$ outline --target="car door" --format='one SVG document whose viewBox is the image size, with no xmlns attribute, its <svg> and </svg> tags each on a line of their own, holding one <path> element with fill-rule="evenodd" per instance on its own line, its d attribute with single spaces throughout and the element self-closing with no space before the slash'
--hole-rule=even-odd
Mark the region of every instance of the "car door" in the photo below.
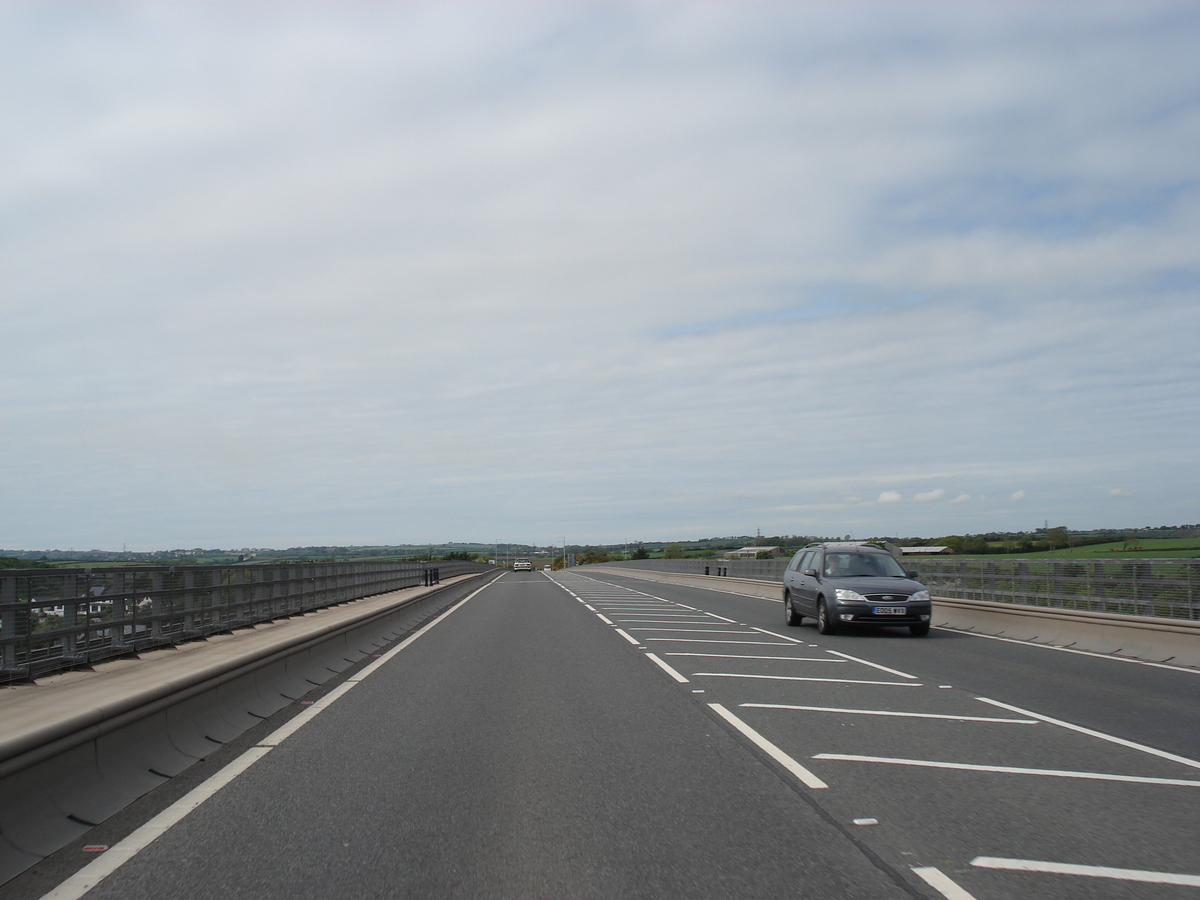
<svg viewBox="0 0 1200 900">
<path fill-rule="evenodd" d="M 794 593 L 796 590 L 798 568 L 801 560 L 805 553 L 804 549 L 796 552 L 790 561 L 785 571 L 782 579 L 785 590 L 790 593 Z"/>
<path fill-rule="evenodd" d="M 819 586 L 816 578 L 807 572 L 820 571 L 821 559 L 821 550 L 809 550 L 801 560 L 797 570 L 795 601 L 798 609 L 803 614 L 815 617 L 816 613 L 816 598 Z"/>
</svg>

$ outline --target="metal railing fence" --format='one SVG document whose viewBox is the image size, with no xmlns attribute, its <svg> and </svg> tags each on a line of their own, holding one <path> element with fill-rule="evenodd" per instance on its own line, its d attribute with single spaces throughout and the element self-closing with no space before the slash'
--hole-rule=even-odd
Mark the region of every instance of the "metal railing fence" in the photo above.
<svg viewBox="0 0 1200 900">
<path fill-rule="evenodd" d="M 919 568 L 920 579 L 937 596 L 1074 610 L 1195 620 L 1200 619 L 1200 559 L 1119 559 L 1078 561 L 1067 559 L 922 559 L 911 567 Z"/>
<path fill-rule="evenodd" d="M 900 564 L 907 570 L 918 570 L 918 578 L 935 596 L 1035 606 L 1132 615 L 1200 620 L 1200 559 L 1113 559 L 1097 560 L 928 557 L 900 557 Z M 780 582 L 789 559 L 766 560 L 632 560 L 601 565 L 675 573 L 716 575 Z"/>
<path fill-rule="evenodd" d="M 0 682 L 35 677 L 46 673 L 150 649 L 408 587 L 436 584 L 440 578 L 488 570 L 487 564 L 457 561 L 417 562 L 340 562 L 220 566 L 194 566 L 0 570 Z"/>
</svg>

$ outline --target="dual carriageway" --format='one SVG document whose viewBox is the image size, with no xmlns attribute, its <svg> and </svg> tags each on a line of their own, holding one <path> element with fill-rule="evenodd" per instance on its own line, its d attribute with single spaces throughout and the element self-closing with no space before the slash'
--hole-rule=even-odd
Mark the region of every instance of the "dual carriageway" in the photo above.
<svg viewBox="0 0 1200 900">
<path fill-rule="evenodd" d="M 813 627 L 788 628 L 779 602 L 681 585 L 651 583 L 599 570 L 509 573 L 445 590 L 406 636 L 262 723 L 77 841 L 0 889 L 5 898 L 291 897 L 516 897 L 1129 898 L 1200 898 L 1200 712 L 1198 671 L 938 630 L 925 639 L 898 630 L 820 636 Z"/>
</svg>

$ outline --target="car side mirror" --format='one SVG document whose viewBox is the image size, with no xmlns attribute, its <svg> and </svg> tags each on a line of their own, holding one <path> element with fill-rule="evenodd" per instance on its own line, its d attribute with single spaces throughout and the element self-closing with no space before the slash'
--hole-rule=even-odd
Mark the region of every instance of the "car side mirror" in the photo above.
<svg viewBox="0 0 1200 900">
<path fill-rule="evenodd" d="M 809 567 L 804 570 L 803 572 L 804 576 L 817 577 L 818 573 L 815 568 Z"/>
<path fill-rule="evenodd" d="M 911 580 L 917 580 L 919 573 L 917 569 L 907 570 L 905 574 L 907 578 Z"/>
</svg>

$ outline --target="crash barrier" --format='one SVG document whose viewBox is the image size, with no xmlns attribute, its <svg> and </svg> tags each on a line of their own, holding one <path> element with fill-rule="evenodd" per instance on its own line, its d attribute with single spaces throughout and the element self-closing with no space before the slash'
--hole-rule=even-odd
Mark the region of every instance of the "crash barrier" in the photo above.
<svg viewBox="0 0 1200 900">
<path fill-rule="evenodd" d="M 51 716 L 14 734 L 0 731 L 0 885 L 80 836 L 92 827 L 340 672 L 384 647 L 431 613 L 426 601 L 458 583 L 487 574 L 466 574 L 442 586 L 371 598 L 224 639 L 175 657 L 173 650 L 166 665 L 138 681 L 121 678 L 134 666 L 158 665 L 145 659 L 111 673 L 91 675 L 93 688 L 112 689 L 115 682 L 137 687 L 77 704 L 72 715 Z M 21 693 L 55 689 L 22 685 L 0 700 L 0 716 L 13 725 L 12 699 Z M 81 690 L 84 682 L 62 686 L 67 692 Z"/>
<path fill-rule="evenodd" d="M 1052 608 L 939 596 L 933 596 L 933 625 L 946 628 L 1148 661 L 1168 662 L 1172 665 L 1200 668 L 1200 621 L 1091 611 L 1086 609 Z M 671 573 L 660 570 L 609 563 L 587 567 L 606 570 L 651 581 L 675 583 L 779 601 L 782 596 L 782 582 L 686 573 Z"/>
<path fill-rule="evenodd" d="M 905 569 L 919 571 L 919 580 L 936 595 L 989 602 L 1173 619 L 1200 620 L 1200 559 L 1105 559 L 1101 560 L 899 557 Z M 651 572 L 704 575 L 781 582 L 789 559 L 767 560 L 632 560 L 599 565 Z"/>
<path fill-rule="evenodd" d="M 435 566 L 423 561 L 284 563 L 262 565 L 134 567 L 0 570 L 0 682 L 33 678 L 46 673 L 150 649 L 408 587 L 437 584 L 440 578 L 490 569 L 486 564 L 460 561 L 439 561 Z"/>
</svg>

